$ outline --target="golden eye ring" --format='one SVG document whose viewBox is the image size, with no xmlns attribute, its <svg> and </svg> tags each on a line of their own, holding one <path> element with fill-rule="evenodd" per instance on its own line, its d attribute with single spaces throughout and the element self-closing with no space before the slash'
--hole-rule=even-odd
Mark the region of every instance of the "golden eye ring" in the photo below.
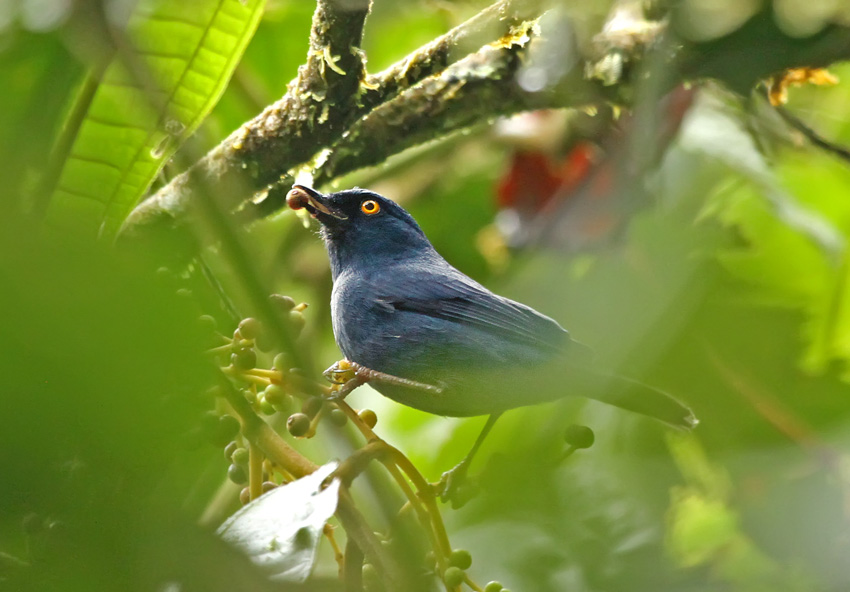
<svg viewBox="0 0 850 592">
<path fill-rule="evenodd" d="M 373 200 L 369 200 L 362 202 L 361 207 L 362 212 L 368 215 L 374 215 L 380 211 L 380 205 L 377 201 Z"/>
</svg>

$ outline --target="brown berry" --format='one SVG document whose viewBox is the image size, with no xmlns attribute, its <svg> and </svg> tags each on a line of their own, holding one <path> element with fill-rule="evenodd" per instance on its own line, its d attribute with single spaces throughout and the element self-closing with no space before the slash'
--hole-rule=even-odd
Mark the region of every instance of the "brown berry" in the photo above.
<svg viewBox="0 0 850 592">
<path fill-rule="evenodd" d="M 287 193 L 286 200 L 288 207 L 294 210 L 298 210 L 306 207 L 309 203 L 309 196 L 305 190 L 299 187 L 295 186 Z"/>
</svg>

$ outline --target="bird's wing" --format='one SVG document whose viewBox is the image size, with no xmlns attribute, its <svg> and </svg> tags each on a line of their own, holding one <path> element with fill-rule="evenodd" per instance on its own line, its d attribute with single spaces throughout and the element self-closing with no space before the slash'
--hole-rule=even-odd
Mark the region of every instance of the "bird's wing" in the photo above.
<svg viewBox="0 0 850 592">
<path fill-rule="evenodd" d="M 570 341 L 568 332 L 552 319 L 526 306 L 495 294 L 450 266 L 439 269 L 424 271 L 420 268 L 416 274 L 398 274 L 399 278 L 415 278 L 398 280 L 381 300 L 395 310 L 411 312 L 450 321 L 495 335 L 504 340 L 532 347 L 542 352 L 562 352 L 568 349 L 585 347 Z"/>
</svg>

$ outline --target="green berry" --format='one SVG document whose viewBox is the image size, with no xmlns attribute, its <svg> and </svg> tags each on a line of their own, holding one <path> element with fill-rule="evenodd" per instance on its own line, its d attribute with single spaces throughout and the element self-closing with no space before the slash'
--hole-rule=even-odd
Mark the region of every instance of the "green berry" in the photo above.
<svg viewBox="0 0 850 592">
<path fill-rule="evenodd" d="M 225 430 L 221 427 L 219 414 L 214 411 L 208 411 L 203 414 L 200 425 L 203 436 L 207 441 L 217 446 L 225 446 L 232 438 L 232 436 L 225 437 Z"/>
<path fill-rule="evenodd" d="M 362 577 L 364 588 L 369 591 L 374 590 L 382 590 L 383 588 L 381 584 L 379 575 L 376 568 L 371 564 L 366 563 L 362 567 Z"/>
<path fill-rule="evenodd" d="M 462 584 L 465 579 L 465 574 L 463 570 L 457 567 L 451 566 L 446 569 L 443 577 L 448 588 L 453 588 Z"/>
<path fill-rule="evenodd" d="M 249 452 L 245 447 L 240 447 L 235 450 L 231 456 L 231 460 L 233 464 L 243 468 L 247 468 L 249 461 Z"/>
<path fill-rule="evenodd" d="M 270 403 L 262 396 L 260 396 L 258 402 L 259 407 L 262 413 L 266 415 L 274 415 L 277 411 L 274 406 Z"/>
<path fill-rule="evenodd" d="M 215 331 L 217 327 L 217 323 L 215 318 L 210 315 L 201 315 L 198 319 L 200 326 L 205 330 L 210 332 Z"/>
<path fill-rule="evenodd" d="M 273 368 L 278 371 L 285 372 L 288 366 L 288 355 L 285 353 L 279 353 L 274 357 L 273 364 Z"/>
<path fill-rule="evenodd" d="M 287 398 L 287 395 L 279 384 L 269 384 L 262 393 L 266 401 L 273 405 L 281 405 L 285 403 Z"/>
<path fill-rule="evenodd" d="M 277 307 L 281 312 L 288 312 L 292 310 L 296 305 L 295 301 L 290 297 L 285 295 L 277 294 L 272 294 L 269 298 L 273 305 Z"/>
<path fill-rule="evenodd" d="M 238 326 L 239 334 L 245 339 L 256 339 L 263 331 L 263 327 L 260 321 L 253 317 L 249 317 L 241 320 Z"/>
<path fill-rule="evenodd" d="M 217 438 L 223 441 L 225 445 L 236 437 L 241 428 L 240 422 L 233 416 L 225 414 L 220 417 L 218 421 Z"/>
<path fill-rule="evenodd" d="M 237 484 L 242 484 L 246 483 L 248 478 L 246 473 L 244 469 L 240 466 L 236 464 L 231 464 L 228 469 L 227 474 L 229 479 L 233 482 Z"/>
<path fill-rule="evenodd" d="M 484 587 L 484 592 L 503 592 L 503 587 L 501 583 L 497 581 L 491 581 Z"/>
<path fill-rule="evenodd" d="M 347 422 L 347 416 L 344 411 L 338 408 L 335 408 L 330 411 L 329 416 L 332 423 L 340 427 L 344 426 Z"/>
<path fill-rule="evenodd" d="M 566 430 L 564 436 L 566 443 L 576 449 L 583 449 L 590 448 L 593 444 L 595 440 L 594 432 L 589 427 L 572 423 Z"/>
<path fill-rule="evenodd" d="M 287 421 L 287 428 L 291 435 L 295 437 L 302 437 L 308 433 L 310 426 L 310 419 L 305 413 L 295 413 L 290 416 Z"/>
<path fill-rule="evenodd" d="M 294 310 L 289 312 L 289 321 L 294 335 L 298 336 L 306 324 L 306 320 L 303 314 L 299 311 Z"/>
<path fill-rule="evenodd" d="M 452 551 L 449 560 L 449 565 L 456 567 L 462 570 L 466 570 L 470 568 L 472 563 L 472 558 L 470 552 L 464 549 L 457 549 Z"/>
<path fill-rule="evenodd" d="M 236 368 L 240 370 L 248 370 L 256 367 L 257 360 L 255 351 L 252 349 L 241 349 L 231 354 L 231 364 Z"/>
<path fill-rule="evenodd" d="M 324 399 L 322 397 L 315 396 L 307 398 L 302 405 L 301 411 L 309 417 L 312 418 L 316 416 L 321 409 L 324 403 Z"/>
<path fill-rule="evenodd" d="M 252 389 L 248 388 L 241 391 L 246 400 L 253 405 L 253 404 L 257 402 L 257 394 Z"/>
<path fill-rule="evenodd" d="M 374 411 L 370 409 L 363 409 L 358 412 L 358 415 L 363 422 L 371 429 L 374 428 L 377 422 L 377 417 Z"/>
<path fill-rule="evenodd" d="M 232 456 L 235 450 L 237 450 L 238 446 L 237 442 L 231 440 L 224 449 L 224 455 L 226 460 L 230 461 L 232 460 Z"/>
</svg>

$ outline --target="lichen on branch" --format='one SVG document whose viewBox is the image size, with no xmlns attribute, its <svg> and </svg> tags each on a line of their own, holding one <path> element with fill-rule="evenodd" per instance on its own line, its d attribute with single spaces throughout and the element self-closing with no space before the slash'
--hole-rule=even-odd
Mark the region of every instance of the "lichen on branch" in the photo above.
<svg viewBox="0 0 850 592">
<path fill-rule="evenodd" d="M 635 86 L 648 77 L 660 77 L 659 90 L 690 80 L 712 77 L 744 93 L 770 74 L 795 66 L 821 66 L 850 56 L 850 29 L 833 23 L 807 39 L 789 37 L 772 19 L 769 10 L 762 11 L 734 32 L 706 42 L 689 42 L 679 37 L 674 17 L 668 27 L 646 27 L 642 19 L 618 20 L 619 28 L 609 24 L 593 41 L 604 55 L 578 56 L 575 64 L 552 87 L 528 93 L 517 85 L 515 76 L 527 52 L 525 45 L 503 42 L 541 15 L 548 6 L 543 0 L 501 0 L 379 74 L 367 75 L 360 45 L 369 0 L 319 0 L 314 16 L 308 57 L 285 96 L 242 127 L 138 207 L 125 222 L 126 235 L 145 235 L 161 229 L 169 233 L 190 223 L 193 202 L 199 198 L 197 186 L 215 187 L 219 207 L 232 213 L 242 207 L 242 222 L 277 211 L 283 204 L 291 173 L 328 151 L 314 172 L 317 186 L 356 168 L 377 164 L 406 148 L 499 116 L 533 108 L 583 106 L 589 103 L 633 96 Z M 255 193 L 268 191 L 268 197 L 257 206 L 250 199 Z M 624 65 L 640 77 L 625 75 Z"/>
<path fill-rule="evenodd" d="M 367 0 L 320 0 L 314 15 L 308 57 L 284 97 L 235 131 L 218 146 L 136 208 L 124 225 L 124 234 L 137 235 L 160 229 L 170 232 L 186 225 L 191 214 L 192 201 L 198 198 L 192 178 L 197 176 L 219 189 L 218 201 L 223 209 L 233 210 L 257 192 L 276 182 L 290 170 L 311 160 L 315 154 L 337 142 L 349 127 L 373 109 L 465 57 L 470 52 L 507 34 L 520 23 L 537 17 L 543 9 L 539 1 L 501 0 L 381 73 L 366 77 L 363 55 L 360 46 L 363 26 L 370 5 Z"/>
</svg>

